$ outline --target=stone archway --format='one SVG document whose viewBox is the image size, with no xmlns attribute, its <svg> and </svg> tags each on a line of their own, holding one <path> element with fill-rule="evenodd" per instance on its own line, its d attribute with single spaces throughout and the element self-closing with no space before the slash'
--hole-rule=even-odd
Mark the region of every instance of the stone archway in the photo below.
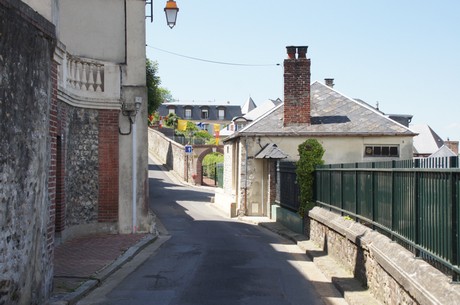
<svg viewBox="0 0 460 305">
<path fill-rule="evenodd" d="M 224 154 L 224 151 L 223 146 L 210 146 L 200 152 L 197 158 L 196 165 L 196 172 L 197 176 L 195 180 L 197 185 L 202 185 L 203 181 L 202 180 L 202 162 L 205 156 L 211 153 L 216 152 L 223 154 Z"/>
</svg>

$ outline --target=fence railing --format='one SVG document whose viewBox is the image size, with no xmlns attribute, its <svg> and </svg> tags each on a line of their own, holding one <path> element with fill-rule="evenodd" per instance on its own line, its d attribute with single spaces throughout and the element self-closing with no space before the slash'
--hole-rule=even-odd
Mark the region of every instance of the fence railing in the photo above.
<svg viewBox="0 0 460 305">
<path fill-rule="evenodd" d="M 315 195 L 317 203 L 322 206 L 352 217 L 386 234 L 406 247 L 413 252 L 415 256 L 423 258 L 437 265 L 443 266 L 445 271 L 452 271 L 454 281 L 458 281 L 460 272 L 460 242 L 459 238 L 460 226 L 460 173 L 458 156 L 435 160 L 419 159 L 399 161 L 325 165 L 317 168 L 315 174 Z M 438 166 L 442 168 L 432 168 Z"/>
</svg>

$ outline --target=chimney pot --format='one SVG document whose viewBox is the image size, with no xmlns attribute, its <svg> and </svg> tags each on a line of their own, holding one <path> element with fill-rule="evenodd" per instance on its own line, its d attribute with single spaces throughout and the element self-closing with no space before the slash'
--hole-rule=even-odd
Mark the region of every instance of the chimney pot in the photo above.
<svg viewBox="0 0 460 305">
<path fill-rule="evenodd" d="M 334 87 L 334 79 L 332 78 L 325 78 L 324 81 L 325 79 L 325 84 L 328 86 L 332 88 Z"/>
<path fill-rule="evenodd" d="M 299 46 L 298 48 L 297 46 L 298 54 L 298 58 L 306 58 L 306 54 L 307 52 L 308 46 Z"/>
<path fill-rule="evenodd" d="M 296 55 L 295 57 L 296 51 L 296 47 L 294 46 L 287 46 L 286 49 L 287 49 L 288 59 L 295 59 Z"/>
</svg>

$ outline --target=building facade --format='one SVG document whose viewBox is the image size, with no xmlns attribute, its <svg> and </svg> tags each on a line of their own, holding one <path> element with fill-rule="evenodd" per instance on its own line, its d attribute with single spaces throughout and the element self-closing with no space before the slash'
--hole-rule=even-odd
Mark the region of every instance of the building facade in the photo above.
<svg viewBox="0 0 460 305">
<path fill-rule="evenodd" d="M 104 0 L 83 0 L 79 1 L 61 0 L 0 0 L 0 85 L 1 171 L 1 208 L 0 224 L 2 228 L 0 248 L 0 304 L 41 304 L 50 296 L 53 276 L 53 248 L 57 243 L 76 236 L 101 232 L 121 233 L 148 232 L 153 225 L 148 213 L 147 148 L 147 109 L 145 51 L 145 0 L 112 0 L 109 5 Z"/>
<path fill-rule="evenodd" d="M 298 160 L 298 146 L 309 138 L 316 138 L 326 151 L 323 157 L 325 163 L 343 163 L 367 161 L 395 160 L 412 158 L 412 139 L 415 134 L 405 126 L 389 118 L 378 111 L 340 93 L 329 86 L 316 81 L 310 85 L 310 60 L 306 56 L 307 47 L 287 47 L 288 57 L 284 62 L 284 102 L 250 124 L 227 138 L 224 142 L 224 187 L 222 192 L 216 193 L 216 202 L 222 202 L 223 206 L 235 205 L 239 214 L 258 216 L 269 216 L 270 205 L 274 203 L 276 191 L 276 162 L 280 157 L 294 161 Z M 267 146 L 272 150 L 269 154 L 265 152 Z"/>
</svg>

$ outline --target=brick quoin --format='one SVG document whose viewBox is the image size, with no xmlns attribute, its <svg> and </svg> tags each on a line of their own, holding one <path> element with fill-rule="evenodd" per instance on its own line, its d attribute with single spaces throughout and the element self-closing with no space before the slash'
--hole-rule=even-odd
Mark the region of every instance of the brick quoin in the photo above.
<svg viewBox="0 0 460 305">
<path fill-rule="evenodd" d="M 57 233 L 61 232 L 65 230 L 66 208 L 66 197 L 65 186 L 66 168 L 65 164 L 66 150 L 66 139 L 63 135 L 66 133 L 64 131 L 68 123 L 67 107 L 65 103 L 58 101 L 57 104 L 57 123 L 56 168 L 56 198 L 55 221 L 55 232 Z"/>
<path fill-rule="evenodd" d="M 49 257 L 53 257 L 54 245 L 55 218 L 56 204 L 56 192 L 57 148 L 57 77 L 57 63 L 53 60 L 51 68 L 51 85 L 50 116 L 49 118 L 50 122 L 49 126 L 50 146 L 50 162 L 48 183 L 49 201 L 49 219 L 47 231 L 47 250 L 49 254 Z"/>
<path fill-rule="evenodd" d="M 310 72 L 311 60 L 306 58 L 307 47 L 287 47 L 288 58 L 284 60 L 284 126 L 295 125 L 310 124 Z M 296 52 L 298 56 L 296 59 Z"/>
<path fill-rule="evenodd" d="M 118 222 L 118 196 L 119 192 L 118 181 L 118 174 L 119 158 L 118 149 L 119 143 L 118 122 L 119 110 L 99 110 L 99 196 L 98 219 L 99 222 Z"/>
</svg>

